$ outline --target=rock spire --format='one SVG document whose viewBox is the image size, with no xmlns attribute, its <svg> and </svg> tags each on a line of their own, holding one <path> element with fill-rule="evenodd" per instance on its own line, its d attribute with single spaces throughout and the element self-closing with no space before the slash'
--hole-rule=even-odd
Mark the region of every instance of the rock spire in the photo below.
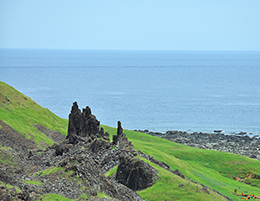
<svg viewBox="0 0 260 201">
<path fill-rule="evenodd" d="M 82 137 L 89 137 L 93 139 L 102 136 L 96 136 L 103 134 L 103 130 L 102 128 L 99 132 L 100 122 L 96 119 L 95 115 L 93 115 L 91 114 L 91 110 L 87 105 L 86 109 L 85 107 L 81 113 L 80 109 L 78 107 L 77 102 L 74 102 L 72 107 L 71 112 L 69 115 L 69 116 L 68 137 L 72 135 L 76 135 Z"/>
</svg>

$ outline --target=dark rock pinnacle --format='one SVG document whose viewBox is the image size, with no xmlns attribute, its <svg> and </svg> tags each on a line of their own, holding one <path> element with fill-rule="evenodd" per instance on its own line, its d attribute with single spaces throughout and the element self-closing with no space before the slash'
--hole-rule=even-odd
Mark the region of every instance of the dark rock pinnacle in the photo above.
<svg viewBox="0 0 260 201">
<path fill-rule="evenodd" d="M 74 102 L 72 107 L 71 112 L 69 115 L 69 119 L 68 134 L 67 138 L 68 138 L 73 135 L 77 135 L 77 136 L 89 138 L 94 139 L 98 137 L 104 137 L 99 135 L 101 134 L 102 135 L 105 135 L 104 134 L 103 130 L 99 131 L 100 122 L 96 119 L 95 115 L 93 115 L 91 114 L 91 110 L 88 106 L 81 112 L 78 108 L 77 102 Z"/>
</svg>

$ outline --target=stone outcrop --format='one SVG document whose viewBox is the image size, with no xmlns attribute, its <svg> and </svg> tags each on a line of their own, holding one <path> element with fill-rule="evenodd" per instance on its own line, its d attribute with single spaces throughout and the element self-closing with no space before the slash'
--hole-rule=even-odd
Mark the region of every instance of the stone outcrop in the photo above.
<svg viewBox="0 0 260 201">
<path fill-rule="evenodd" d="M 116 180 L 120 183 L 126 186 L 135 191 L 141 190 L 149 187 L 153 185 L 156 178 L 157 179 L 158 178 L 157 174 L 157 170 L 156 170 L 151 166 L 143 161 L 136 158 L 125 157 L 121 157 L 120 159 L 120 163 L 117 170 L 116 175 Z"/>
<path fill-rule="evenodd" d="M 185 179 L 185 177 L 177 168 L 175 171 L 171 170 L 169 165 L 163 162 L 158 160 L 151 156 L 140 151 L 138 151 L 139 156 L 140 156 L 148 160 L 153 163 L 158 165 L 168 171 L 184 179 Z"/>
<path fill-rule="evenodd" d="M 69 122 L 68 134 L 65 140 L 61 141 L 62 136 L 52 137 L 56 143 L 45 150 L 41 150 L 35 146 L 28 152 L 18 152 L 15 155 L 15 150 L 5 148 L 6 158 L 10 158 L 9 153 L 12 158 L 19 166 L 5 165 L 0 168 L 0 181 L 20 189 L 18 194 L 15 189 L 11 190 L 4 186 L 0 187 L 0 200 L 8 199 L 35 200 L 39 200 L 42 194 L 58 194 L 71 199 L 80 199 L 83 194 L 87 196 L 86 200 L 108 200 L 141 201 L 142 199 L 135 191 L 141 190 L 152 186 L 158 177 L 158 172 L 150 165 L 139 159 L 135 158 L 137 152 L 134 147 L 123 132 L 123 129 L 120 121 L 118 121 L 117 134 L 113 136 L 113 141 L 110 142 L 108 133 L 105 133 L 103 128 L 100 128 L 100 123 L 92 113 L 88 106 L 81 113 L 76 102 L 72 106 Z M 179 170 L 172 171 L 168 165 L 142 152 L 138 152 L 140 156 L 147 159 L 151 162 L 158 165 L 172 173 L 184 178 Z M 55 132 L 36 124 L 37 129 L 48 136 L 52 136 Z M 104 173 L 118 166 L 116 174 L 109 177 L 105 177 Z M 98 198 L 97 196 L 101 192 L 112 198 Z M 0 131 L 9 129 L 4 125 Z M 20 148 L 17 150 L 25 150 Z"/>
<path fill-rule="evenodd" d="M 96 119 L 95 115 L 91 115 L 91 110 L 88 106 L 81 112 L 79 108 L 78 107 L 77 102 L 74 102 L 72 107 L 71 112 L 69 115 L 69 119 L 68 134 L 67 138 L 69 138 L 69 136 L 74 134 L 78 136 L 83 137 L 94 139 L 98 137 L 104 137 L 103 134 L 104 136 L 103 129 L 99 130 L 100 122 Z"/>
<path fill-rule="evenodd" d="M 114 145 L 118 145 L 120 149 L 126 149 L 133 150 L 134 148 L 131 142 L 129 141 L 128 140 L 126 136 L 123 132 L 123 127 L 122 129 L 121 123 L 122 122 L 118 121 L 117 134 L 118 135 L 113 135 L 113 143 Z"/>
<path fill-rule="evenodd" d="M 109 142 L 109 136 L 108 132 L 104 133 L 104 129 L 101 127 L 99 130 L 100 124 L 100 123 L 96 118 L 95 116 L 91 114 L 91 109 L 87 106 L 82 113 L 78 107 L 77 102 L 74 102 L 72 107 L 71 112 L 69 115 L 69 119 L 68 134 L 66 138 L 70 142 L 68 143 L 74 144 L 78 143 L 80 141 L 90 142 L 95 139 L 97 138 L 101 138 Z M 123 129 L 120 121 L 118 121 L 117 134 L 118 135 L 113 135 L 113 140 L 112 144 L 115 145 L 119 146 L 120 149 L 124 149 L 133 150 L 134 148 L 131 142 L 129 142 L 126 136 L 123 132 Z"/>
<path fill-rule="evenodd" d="M 118 182 L 113 178 L 106 178 L 103 174 L 120 164 L 120 156 L 133 158 L 136 153 L 132 144 L 128 140 L 123 132 L 120 120 L 118 123 L 117 135 L 114 136 L 115 141 L 111 143 L 109 138 L 109 134 L 104 132 L 103 128 L 99 129 L 100 124 L 94 115 L 92 115 L 89 107 L 87 107 L 81 112 L 78 107 L 77 103 L 75 102 L 72 107 L 69 117 L 69 123 L 68 134 L 66 138 L 63 142 L 55 144 L 40 153 L 32 150 L 27 158 L 28 163 L 40 169 L 40 170 L 52 167 L 61 167 L 66 172 L 70 172 L 70 180 L 66 180 L 61 175 L 63 171 L 48 175 L 44 175 L 44 179 L 41 178 L 42 183 L 40 187 L 36 188 L 29 186 L 29 190 L 38 194 L 45 193 L 58 193 L 64 196 L 73 199 L 77 198 L 84 193 L 90 196 L 96 196 L 98 191 L 110 196 L 114 199 L 130 201 L 133 200 L 142 200 L 138 194 L 126 186 Z M 31 176 L 21 179 L 28 180 L 35 180 L 35 178 Z"/>
<path fill-rule="evenodd" d="M 56 156 L 63 155 L 63 153 L 69 152 L 69 150 L 73 148 L 73 145 L 71 144 L 54 144 L 54 145 L 50 147 L 50 149 L 54 149 L 55 151 Z"/>
<path fill-rule="evenodd" d="M 90 155 L 86 154 L 82 154 L 78 155 L 73 155 L 72 157 L 66 158 L 59 162 L 58 166 L 65 168 L 66 172 L 70 171 L 74 171 L 72 177 L 78 177 L 82 179 L 85 183 L 85 188 L 88 189 L 86 193 L 89 194 L 98 195 L 94 192 L 104 191 L 103 192 L 112 197 L 121 200 L 131 201 L 132 200 L 142 200 L 138 194 L 132 191 L 127 190 L 125 186 L 109 182 L 107 178 L 103 175 L 101 173 L 97 163 Z M 127 191 L 129 193 L 123 193 Z"/>
</svg>

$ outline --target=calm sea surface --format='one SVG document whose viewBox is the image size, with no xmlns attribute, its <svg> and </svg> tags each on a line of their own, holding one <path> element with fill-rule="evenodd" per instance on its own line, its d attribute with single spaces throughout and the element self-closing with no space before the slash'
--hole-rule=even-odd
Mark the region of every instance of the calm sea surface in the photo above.
<svg viewBox="0 0 260 201">
<path fill-rule="evenodd" d="M 80 108 L 90 106 L 94 115 L 104 124 L 115 127 L 119 119 L 122 123 L 123 128 L 130 129 L 148 129 L 152 131 L 161 131 L 174 130 L 211 132 L 217 129 L 223 130 L 227 133 L 242 131 L 255 134 L 260 134 L 260 52 L 231 52 L 145 51 L 101 51 L 79 50 L 30 50 L 0 49 L 0 79 L 33 99 L 42 106 L 47 108 L 62 118 L 68 118 L 73 101 L 77 101 Z"/>
</svg>

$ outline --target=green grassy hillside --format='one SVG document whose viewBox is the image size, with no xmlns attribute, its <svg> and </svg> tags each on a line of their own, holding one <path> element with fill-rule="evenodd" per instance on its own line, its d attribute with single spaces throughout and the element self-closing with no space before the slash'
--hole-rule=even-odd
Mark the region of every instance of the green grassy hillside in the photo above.
<svg viewBox="0 0 260 201">
<path fill-rule="evenodd" d="M 240 188 L 239 192 L 246 192 L 260 196 L 260 187 L 253 186 L 240 182 L 234 180 L 233 177 L 245 174 L 249 174 L 260 175 L 260 162 L 245 156 L 211 150 L 206 150 L 190 147 L 163 139 L 146 134 L 123 129 L 129 140 L 132 141 L 135 148 L 147 154 L 151 155 L 155 158 L 168 164 L 172 170 L 178 169 L 188 178 L 203 184 L 208 187 L 214 189 L 233 200 L 240 200 L 242 198 L 233 194 L 234 190 Z M 175 193 L 171 186 L 174 185 L 166 182 L 161 183 L 139 193 L 150 201 L 152 197 L 158 194 L 163 195 L 167 192 L 167 196 L 175 196 L 176 192 Z M 103 126 L 106 132 L 112 134 L 116 134 L 116 129 L 107 126 Z M 259 184 L 259 178 L 256 184 Z"/>
<path fill-rule="evenodd" d="M 246 192 L 260 196 L 260 184 L 259 179 L 250 179 L 252 184 L 251 186 L 242 182 L 235 181 L 233 177 L 245 175 L 260 175 L 260 162 L 241 155 L 232 154 L 223 152 L 194 148 L 179 144 L 160 138 L 146 134 L 127 130 L 123 130 L 136 149 L 153 156 L 155 158 L 168 164 L 172 170 L 178 169 L 188 178 L 194 181 L 201 183 L 210 188 L 214 189 L 233 200 L 240 200 L 242 198 L 233 194 L 235 189 L 239 189 L 239 192 Z M 59 118 L 47 109 L 40 106 L 32 100 L 8 85 L 0 81 L 0 119 L 28 139 L 35 141 L 38 146 L 42 148 L 47 144 L 51 145 L 55 142 L 37 130 L 34 125 L 41 125 L 49 129 L 58 131 L 65 135 L 67 134 L 68 120 Z M 211 190 L 209 194 L 202 191 L 201 186 L 195 184 L 186 179 L 185 180 L 146 160 L 142 159 L 149 163 L 159 171 L 159 180 L 150 188 L 138 192 L 142 198 L 150 201 L 155 200 L 222 200 L 222 197 Z M 9 147 L 0 146 L 0 164 L 12 164 L 8 160 L 12 157 L 9 153 Z M 64 199 L 59 195 L 52 194 L 43 196 L 43 200 Z M 116 134 L 116 128 L 112 128 L 107 126 L 103 126 L 106 132 L 110 133 L 110 137 Z M 180 182 L 184 184 L 184 187 L 179 187 Z M 115 173 L 115 169 L 113 169 L 112 174 Z M 65 197 L 64 200 L 70 200 Z"/>
<path fill-rule="evenodd" d="M 26 139 L 30 139 L 36 142 L 37 146 L 42 148 L 47 145 L 45 143 L 52 146 L 53 141 L 37 130 L 33 125 L 41 125 L 49 129 L 58 131 L 65 135 L 67 134 L 67 128 L 68 120 L 60 118 L 47 109 L 40 106 L 34 101 L 28 97 L 24 95 L 12 87 L 0 81 L 0 119 L 18 132 L 26 137 Z"/>
</svg>

